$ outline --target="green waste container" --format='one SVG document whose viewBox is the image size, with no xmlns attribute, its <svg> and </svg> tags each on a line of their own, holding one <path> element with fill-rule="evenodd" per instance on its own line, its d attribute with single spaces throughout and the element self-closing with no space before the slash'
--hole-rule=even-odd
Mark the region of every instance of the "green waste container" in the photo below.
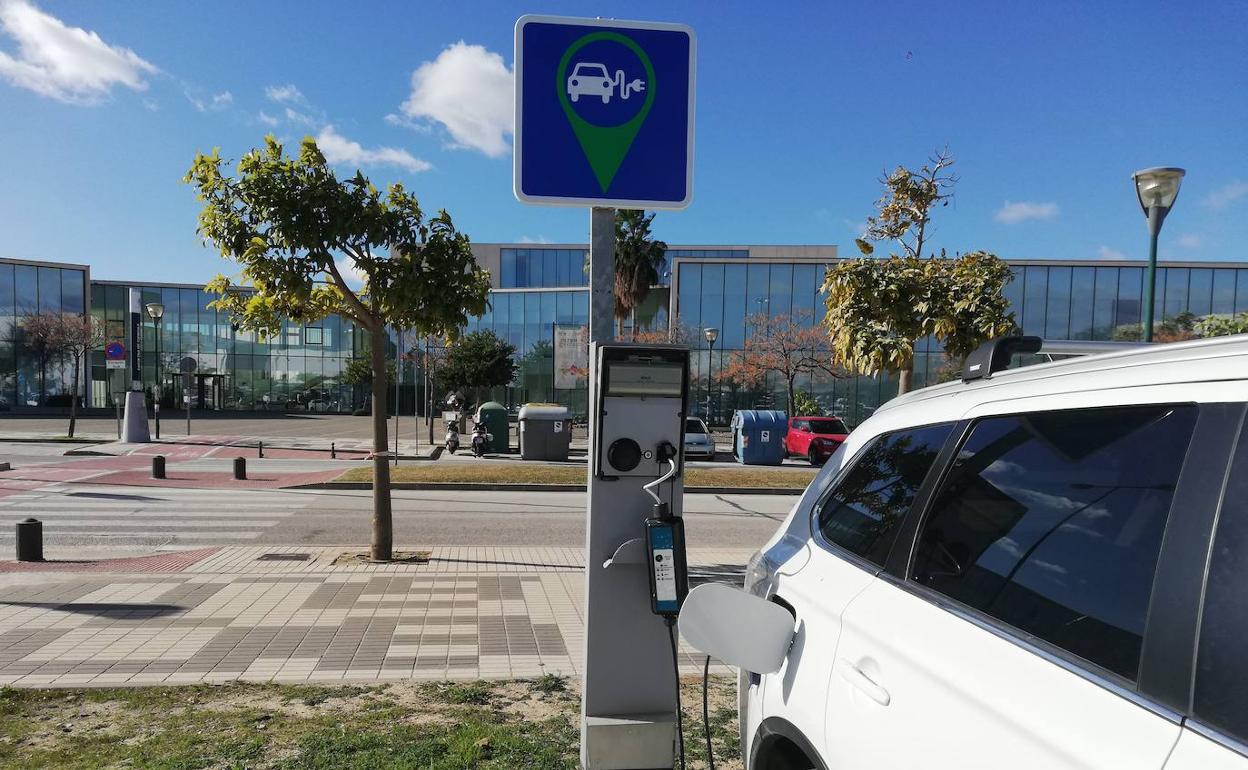
<svg viewBox="0 0 1248 770">
<path fill-rule="evenodd" d="M 525 404 L 519 412 L 520 446 L 521 460 L 549 460 L 568 461 L 571 435 L 571 424 L 568 418 L 568 410 L 565 406 L 553 404 Z"/>
<path fill-rule="evenodd" d="M 492 437 L 488 443 L 487 451 L 495 453 L 506 453 L 510 451 L 509 432 L 509 420 L 506 408 L 498 402 L 489 401 L 481 405 L 477 412 L 476 420 L 484 423 L 486 430 Z"/>
</svg>

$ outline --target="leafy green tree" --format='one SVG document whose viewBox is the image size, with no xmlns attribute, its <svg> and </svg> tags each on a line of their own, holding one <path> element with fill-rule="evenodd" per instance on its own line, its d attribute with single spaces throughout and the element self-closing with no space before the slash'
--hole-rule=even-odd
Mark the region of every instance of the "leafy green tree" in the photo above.
<svg viewBox="0 0 1248 770">
<path fill-rule="evenodd" d="M 354 357 L 349 359 L 342 371 L 341 378 L 342 382 L 355 388 L 370 388 L 373 377 L 372 364 L 371 357 Z M 387 388 L 394 384 L 396 368 L 393 360 L 386 360 L 386 382 Z"/>
<path fill-rule="evenodd" d="M 230 314 L 235 325 L 267 337 L 277 335 L 284 317 L 300 323 L 339 313 L 367 332 L 373 376 L 374 504 L 370 556 L 377 561 L 390 561 L 393 543 L 385 406 L 386 326 L 415 330 L 417 334 L 455 337 L 471 315 L 480 315 L 488 305 L 489 275 L 475 263 L 467 236 L 457 230 L 445 210 L 427 219 L 416 198 L 396 183 L 383 194 L 360 173 L 339 181 L 311 136 L 302 140 L 297 155 L 287 157 L 281 144 L 270 134 L 262 147 L 246 153 L 237 164 L 237 177 L 224 174 L 219 150 L 197 155 L 184 181 L 194 186 L 203 205 L 197 231 L 226 258 L 240 265 L 241 286 L 222 274 L 205 287 L 219 296 L 211 305 Z M 360 276 L 363 288 L 355 290 L 345 275 Z"/>
<path fill-rule="evenodd" d="M 651 287 L 659 283 L 661 269 L 664 263 L 667 247 L 665 242 L 653 239 L 651 227 L 655 214 L 646 215 L 643 210 L 617 210 L 616 219 L 614 299 L 619 338 L 623 339 L 625 321 L 633 311 L 643 303 L 649 294 Z"/>
<path fill-rule="evenodd" d="M 810 395 L 803 391 L 798 391 L 794 394 L 793 405 L 793 415 L 808 416 L 822 416 L 823 412 L 817 401 Z"/>
<path fill-rule="evenodd" d="M 517 370 L 515 345 L 497 336 L 492 330 L 482 330 L 465 335 L 447 348 L 438 370 L 438 379 L 441 384 L 450 389 L 474 389 L 477 403 L 482 389 L 505 386 L 512 382 Z"/>
<path fill-rule="evenodd" d="M 1201 317 L 1195 321 L 1193 325 L 1194 331 L 1202 337 L 1212 337 L 1248 333 L 1248 312 L 1229 315 L 1213 314 Z"/>
<path fill-rule="evenodd" d="M 827 272 L 824 284 L 827 312 L 824 320 L 839 364 L 857 373 L 897 372 L 900 394 L 910 391 L 917 340 L 931 334 L 943 344 L 948 357 L 961 361 L 983 340 L 1009 333 L 1016 326 L 1002 290 L 1012 277 L 1007 265 L 989 252 L 974 251 L 951 261 L 943 249 L 938 254 L 926 253 L 933 209 L 947 206 L 957 179 L 949 171 L 955 160 L 947 151 L 938 152 L 916 172 L 900 166 L 881 180 L 886 192 L 876 203 L 878 213 L 868 218 L 864 237 L 855 241 L 863 257 L 843 262 Z M 892 242 L 903 253 L 875 259 L 873 242 Z"/>
</svg>

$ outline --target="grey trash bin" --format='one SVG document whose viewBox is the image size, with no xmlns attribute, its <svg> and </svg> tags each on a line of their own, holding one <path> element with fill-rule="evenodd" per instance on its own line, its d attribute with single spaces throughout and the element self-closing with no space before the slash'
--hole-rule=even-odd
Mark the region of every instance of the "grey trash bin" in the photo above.
<svg viewBox="0 0 1248 770">
<path fill-rule="evenodd" d="M 553 460 L 564 461 L 568 460 L 571 435 L 571 426 L 568 416 L 568 409 L 564 406 L 549 404 L 526 404 L 518 411 L 521 460 Z"/>
</svg>

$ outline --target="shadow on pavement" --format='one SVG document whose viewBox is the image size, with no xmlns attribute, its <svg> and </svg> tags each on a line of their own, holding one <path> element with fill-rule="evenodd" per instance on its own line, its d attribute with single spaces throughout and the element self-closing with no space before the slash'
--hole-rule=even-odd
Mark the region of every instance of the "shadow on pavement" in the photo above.
<svg viewBox="0 0 1248 770">
<path fill-rule="evenodd" d="M 89 603 L 38 602 L 6 601 L 0 600 L 0 605 L 27 607 L 54 610 L 79 614 L 90 614 L 98 617 L 124 619 L 140 619 L 161 617 L 172 614 L 183 612 L 188 608 L 175 605 L 155 604 Z"/>
</svg>

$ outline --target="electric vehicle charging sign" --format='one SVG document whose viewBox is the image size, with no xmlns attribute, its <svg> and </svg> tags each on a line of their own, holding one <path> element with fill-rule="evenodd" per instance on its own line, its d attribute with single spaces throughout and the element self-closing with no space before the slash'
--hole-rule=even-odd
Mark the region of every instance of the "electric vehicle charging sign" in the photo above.
<svg viewBox="0 0 1248 770">
<path fill-rule="evenodd" d="M 690 26 L 677 24 L 585 19 L 527 15 L 518 20 L 515 30 L 515 116 L 514 193 L 522 203 L 654 209 L 684 209 L 692 200 L 692 159 L 694 116 L 694 60 L 697 42 Z"/>
</svg>

